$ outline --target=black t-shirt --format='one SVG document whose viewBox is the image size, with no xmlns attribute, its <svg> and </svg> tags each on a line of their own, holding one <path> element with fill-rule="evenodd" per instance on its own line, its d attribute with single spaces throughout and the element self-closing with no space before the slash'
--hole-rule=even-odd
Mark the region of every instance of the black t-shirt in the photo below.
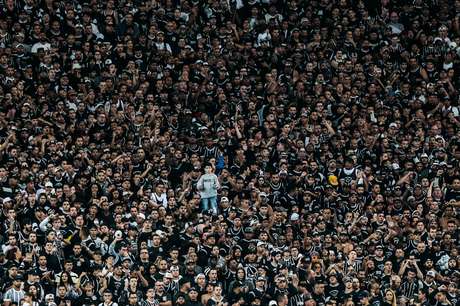
<svg viewBox="0 0 460 306">
<path fill-rule="evenodd" d="M 326 297 L 323 295 L 318 295 L 313 292 L 312 295 L 311 293 L 313 299 L 314 299 L 317 304 L 317 306 L 322 306 L 326 305 L 326 301 L 327 301 Z"/>
<path fill-rule="evenodd" d="M 342 301 L 353 300 L 355 295 L 355 292 L 353 291 L 350 292 L 341 294 Z"/>
<path fill-rule="evenodd" d="M 114 296 L 121 296 L 122 293 L 124 289 L 124 278 L 117 279 L 112 276 L 113 277 L 110 277 L 107 283 L 107 288 L 112 292 Z"/>
<path fill-rule="evenodd" d="M 326 296 L 330 297 L 335 299 L 340 298 L 340 293 L 343 292 L 343 285 L 342 285 L 339 283 L 335 284 L 337 285 L 330 285 L 330 284 L 326 286 Z"/>
<path fill-rule="evenodd" d="M 156 291 L 155 298 L 161 303 L 169 301 L 172 301 L 172 296 L 169 294 L 165 292 L 162 294 L 161 295 L 157 292 Z"/>
<path fill-rule="evenodd" d="M 83 295 L 78 298 L 77 301 L 73 302 L 72 305 L 81 306 L 87 306 L 94 305 L 98 305 L 100 301 L 99 297 L 96 295 L 89 296 L 85 293 L 83 293 Z"/>
<path fill-rule="evenodd" d="M 457 191 L 451 188 L 449 188 L 446 193 L 445 198 L 446 202 L 448 202 L 453 199 L 457 201 L 460 201 L 460 190 Z"/>
<path fill-rule="evenodd" d="M 203 304 L 201 302 L 197 301 L 190 301 L 192 300 L 189 301 L 184 305 L 189 306 L 203 306 Z"/>
</svg>

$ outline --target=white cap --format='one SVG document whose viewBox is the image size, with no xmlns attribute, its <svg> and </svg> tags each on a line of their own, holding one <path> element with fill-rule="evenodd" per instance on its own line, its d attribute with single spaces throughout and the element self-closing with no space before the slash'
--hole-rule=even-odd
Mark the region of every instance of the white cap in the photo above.
<svg viewBox="0 0 460 306">
<path fill-rule="evenodd" d="M 155 233 L 155 234 L 161 237 L 162 238 L 166 237 L 165 236 L 165 232 L 160 230 L 156 230 Z"/>
<path fill-rule="evenodd" d="M 167 278 L 173 278 L 173 276 L 170 272 L 166 272 L 164 277 Z"/>
<path fill-rule="evenodd" d="M 45 300 L 50 299 L 54 299 L 54 295 L 50 293 L 51 294 L 47 294 L 45 297 Z"/>
</svg>

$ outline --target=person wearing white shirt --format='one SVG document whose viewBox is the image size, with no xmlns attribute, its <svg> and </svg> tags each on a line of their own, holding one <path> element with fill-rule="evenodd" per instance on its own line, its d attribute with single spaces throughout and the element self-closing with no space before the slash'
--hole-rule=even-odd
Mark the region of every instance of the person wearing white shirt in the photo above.
<svg viewBox="0 0 460 306">
<path fill-rule="evenodd" d="M 39 303 L 35 301 L 33 301 L 32 296 L 30 293 L 26 293 L 24 297 L 24 300 L 22 306 L 39 306 Z"/>
<path fill-rule="evenodd" d="M 31 53 L 37 53 L 39 49 L 43 49 L 45 51 L 50 51 L 51 49 L 51 45 L 50 43 L 46 41 L 46 35 L 45 33 L 41 33 L 40 37 L 40 41 L 34 44 L 31 49 Z"/>
<path fill-rule="evenodd" d="M 103 294 L 103 298 L 104 302 L 99 304 L 98 306 L 118 306 L 118 304 L 112 301 L 113 297 L 113 293 L 108 290 L 106 290 Z"/>
<path fill-rule="evenodd" d="M 24 298 L 25 294 L 24 290 L 22 288 L 22 277 L 19 275 L 17 275 L 14 280 L 11 288 L 7 290 L 3 298 L 4 300 L 4 304 L 2 305 L 9 306 L 13 303 L 17 305 L 19 305 L 21 300 Z"/>
<path fill-rule="evenodd" d="M 155 188 L 155 190 L 151 195 L 151 199 L 155 204 L 164 206 L 166 208 L 168 202 L 166 192 L 164 191 L 165 189 L 164 184 L 160 183 L 158 183 Z"/>
</svg>

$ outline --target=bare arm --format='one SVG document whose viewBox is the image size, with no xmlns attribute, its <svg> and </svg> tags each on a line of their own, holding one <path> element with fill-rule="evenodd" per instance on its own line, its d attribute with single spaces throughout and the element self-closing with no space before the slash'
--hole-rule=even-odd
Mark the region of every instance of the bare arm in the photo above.
<svg viewBox="0 0 460 306">
<path fill-rule="evenodd" d="M 336 133 L 332 126 L 328 120 L 324 120 L 323 123 L 327 129 L 329 133 L 329 134 L 333 135 L 337 134 Z"/>
<path fill-rule="evenodd" d="M 0 153 L 4 151 L 8 146 L 10 142 L 11 138 L 12 139 L 14 135 L 13 133 L 9 134 L 8 136 L 2 144 L 1 146 L 0 144 Z"/>
<path fill-rule="evenodd" d="M 405 260 L 401 266 L 399 270 L 398 274 L 400 277 L 404 274 L 407 267 L 408 261 Z"/>
<path fill-rule="evenodd" d="M 137 274 L 141 281 L 143 286 L 146 287 L 148 287 L 148 282 L 142 274 L 141 271 L 137 271 Z"/>
<path fill-rule="evenodd" d="M 413 262 L 413 266 L 415 267 L 417 273 L 417 277 L 422 280 L 423 280 L 423 274 L 420 269 L 416 261 L 415 260 L 411 261 Z"/>
<path fill-rule="evenodd" d="M 237 123 L 234 124 L 234 125 L 237 138 L 238 139 L 242 139 L 243 137 L 239 129 L 239 127 Z"/>
</svg>

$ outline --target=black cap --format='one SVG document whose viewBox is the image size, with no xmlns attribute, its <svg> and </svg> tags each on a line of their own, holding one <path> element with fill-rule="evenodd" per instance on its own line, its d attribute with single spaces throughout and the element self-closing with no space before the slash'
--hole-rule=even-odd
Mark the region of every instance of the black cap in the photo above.
<svg viewBox="0 0 460 306">
<path fill-rule="evenodd" d="M 360 300 L 361 299 L 364 298 L 369 297 L 369 292 L 365 290 L 361 291 L 358 295 Z"/>
<path fill-rule="evenodd" d="M 38 275 L 39 275 L 38 271 L 35 269 L 31 269 L 27 271 L 28 276 L 29 275 L 35 275 L 33 276 Z"/>
<path fill-rule="evenodd" d="M 244 233 L 254 233 L 254 229 L 251 227 L 247 227 L 244 229 Z"/>
</svg>

